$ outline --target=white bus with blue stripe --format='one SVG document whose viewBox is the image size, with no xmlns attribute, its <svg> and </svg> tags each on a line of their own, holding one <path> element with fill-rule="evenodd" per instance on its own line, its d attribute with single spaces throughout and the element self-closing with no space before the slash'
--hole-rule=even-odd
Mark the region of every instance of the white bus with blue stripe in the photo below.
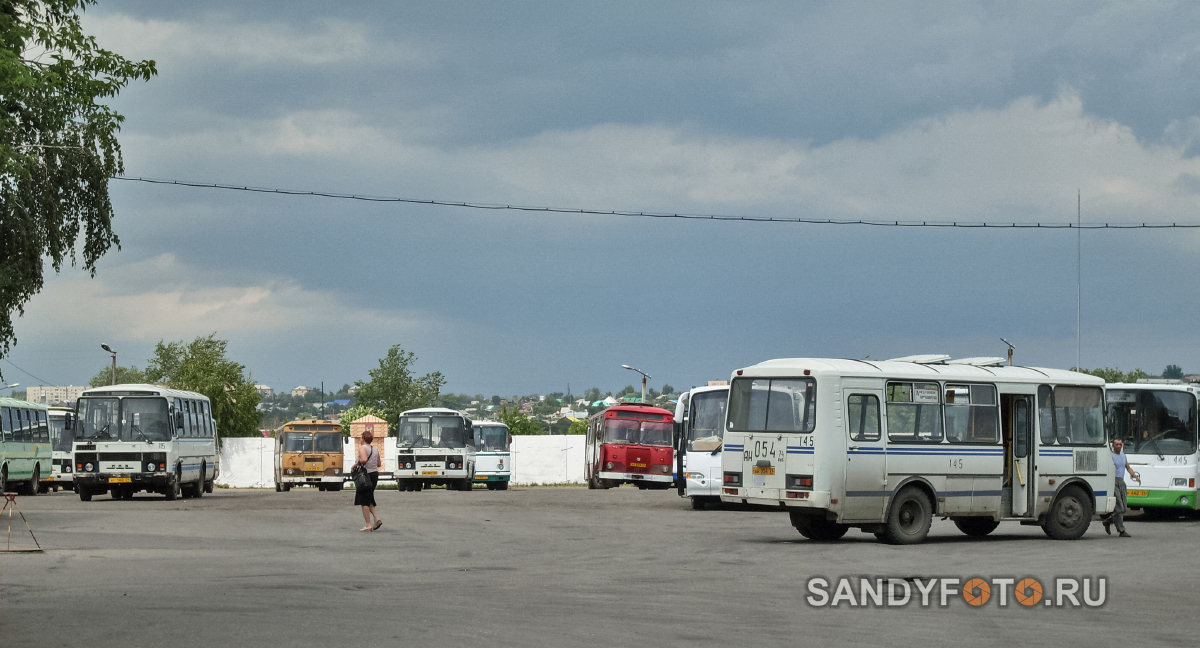
<svg viewBox="0 0 1200 648">
<path fill-rule="evenodd" d="M 475 462 L 475 484 L 485 484 L 489 490 L 508 490 L 512 469 L 511 452 L 512 437 L 508 426 L 500 422 L 488 421 L 475 421 L 473 425 L 474 440 L 476 445 Z"/>
<path fill-rule="evenodd" d="M 964 534 L 984 537 L 1006 519 L 1039 526 L 1053 539 L 1074 539 L 1084 535 L 1095 515 L 1113 511 L 1114 467 L 1106 447 L 1104 383 L 1100 378 L 1062 370 L 1004 366 L 1004 358 L 968 358 L 959 360 L 929 355 L 882 361 L 826 359 L 784 359 L 768 361 L 733 373 L 725 424 L 721 495 L 722 501 L 783 507 L 789 511 L 793 526 L 805 537 L 816 540 L 839 540 L 853 526 L 895 545 L 924 541 L 934 516 L 949 517 Z"/>
<path fill-rule="evenodd" d="M 197 498 L 213 491 L 213 484 L 219 473 L 217 446 L 218 435 L 209 399 L 202 394 L 146 384 L 124 384 L 84 390 L 77 403 L 74 436 L 74 486 L 82 501 L 90 501 L 93 496 L 107 492 L 115 499 L 130 499 L 139 491 L 163 494 L 169 501 L 178 497 Z"/>
</svg>

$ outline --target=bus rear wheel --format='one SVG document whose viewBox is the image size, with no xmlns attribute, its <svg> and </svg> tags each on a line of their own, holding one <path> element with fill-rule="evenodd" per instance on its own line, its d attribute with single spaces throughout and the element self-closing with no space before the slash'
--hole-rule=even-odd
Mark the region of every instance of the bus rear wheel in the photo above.
<svg viewBox="0 0 1200 648">
<path fill-rule="evenodd" d="M 29 496 L 35 496 L 38 494 L 40 487 L 40 466 L 34 468 L 34 471 L 31 480 L 26 484 L 22 494 Z"/>
<path fill-rule="evenodd" d="M 958 518 L 953 518 L 953 522 L 960 531 L 969 536 L 974 537 L 983 537 L 988 535 L 999 526 L 999 522 L 991 518 L 985 517 L 962 517 Z"/>
<path fill-rule="evenodd" d="M 846 525 L 838 524 L 818 515 L 806 515 L 796 511 L 789 511 L 792 524 L 803 537 L 816 541 L 836 541 L 845 535 L 850 527 Z"/>
<path fill-rule="evenodd" d="M 206 471 L 206 467 L 202 462 L 202 466 L 200 476 L 193 489 L 192 498 L 201 498 L 204 493 L 204 488 Z"/>
<path fill-rule="evenodd" d="M 917 488 L 911 486 L 904 489 L 895 497 L 889 510 L 884 532 L 884 541 L 890 544 L 916 544 L 925 540 L 932 522 L 932 505 L 926 494 Z"/>
<path fill-rule="evenodd" d="M 1080 538 L 1086 531 L 1090 525 L 1093 512 L 1090 498 L 1077 486 L 1072 485 L 1065 487 L 1051 505 L 1044 522 L 1043 529 L 1048 536 L 1057 540 L 1074 540 Z"/>
</svg>

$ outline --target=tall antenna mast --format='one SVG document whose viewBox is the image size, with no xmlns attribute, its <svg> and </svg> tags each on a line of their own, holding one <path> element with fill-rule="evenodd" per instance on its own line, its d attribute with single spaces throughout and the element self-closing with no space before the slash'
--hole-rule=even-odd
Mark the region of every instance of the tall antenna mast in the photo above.
<svg viewBox="0 0 1200 648">
<path fill-rule="evenodd" d="M 1081 190 L 1077 190 L 1077 356 L 1076 369 L 1082 369 L 1081 362 L 1081 230 Z"/>
</svg>

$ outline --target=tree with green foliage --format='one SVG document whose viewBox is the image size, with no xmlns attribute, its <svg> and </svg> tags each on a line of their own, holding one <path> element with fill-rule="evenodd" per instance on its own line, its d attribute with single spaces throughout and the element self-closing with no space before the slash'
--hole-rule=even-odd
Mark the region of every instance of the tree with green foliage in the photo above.
<svg viewBox="0 0 1200 648">
<path fill-rule="evenodd" d="M 588 419 L 576 419 L 571 425 L 567 433 L 569 435 L 586 435 L 588 424 Z"/>
<path fill-rule="evenodd" d="M 1183 369 L 1179 366 L 1174 364 L 1169 364 L 1164 370 L 1161 377 L 1165 379 L 1182 379 L 1184 375 Z"/>
<path fill-rule="evenodd" d="M 369 415 L 381 418 L 385 418 L 383 410 L 359 404 L 345 411 L 339 418 L 343 434 L 348 437 L 351 434 L 350 423 L 358 419 Z"/>
<path fill-rule="evenodd" d="M 515 435 L 539 435 L 545 433 L 539 422 L 522 413 L 516 408 L 510 411 L 507 407 L 503 408 L 500 416 L 500 420 L 509 427 L 510 434 Z"/>
<path fill-rule="evenodd" d="M 144 372 L 137 369 L 136 366 L 124 367 L 118 366 L 116 369 L 116 381 L 113 383 L 113 371 L 111 365 L 105 367 L 90 379 L 88 386 L 92 388 L 106 386 L 111 384 L 138 384 L 147 382 Z"/>
<path fill-rule="evenodd" d="M 1139 368 L 1129 372 L 1123 372 L 1118 368 L 1088 369 L 1072 368 L 1072 370 L 1078 372 L 1103 378 L 1106 383 L 1136 383 L 1137 379 L 1150 377 Z"/>
<path fill-rule="evenodd" d="M 78 13 L 96 0 L 0 0 L 0 174 L 0 358 L 16 343 L 12 314 L 24 315 L 24 307 L 44 286 L 44 260 L 58 273 L 67 259 L 73 266 L 79 253 L 84 269 L 95 275 L 97 260 L 120 241 L 111 227 L 114 214 L 109 194 L 109 178 L 125 171 L 116 134 L 125 118 L 103 103 L 134 80 L 148 80 L 157 73 L 154 60 L 133 62 L 100 47 L 94 38 L 83 34 Z"/>
<path fill-rule="evenodd" d="M 390 429 L 398 429 L 399 415 L 404 411 L 415 408 L 437 406 L 441 387 L 446 383 L 442 373 L 436 371 L 417 378 L 410 369 L 417 359 L 413 353 L 404 351 L 398 344 L 390 348 L 386 356 L 380 359 L 378 368 L 369 371 L 370 382 L 355 381 L 358 389 L 355 395 L 358 403 L 385 412 L 380 416 L 388 422 Z"/>
<path fill-rule="evenodd" d="M 150 360 L 144 373 L 147 382 L 161 383 L 173 388 L 198 392 L 209 398 L 219 434 L 223 437 L 256 437 L 263 415 L 255 409 L 261 400 L 253 379 L 246 371 L 244 366 L 226 358 L 227 341 L 216 339 L 214 334 L 197 338 L 190 343 L 179 341 L 169 343 L 159 342 L 155 348 L 154 357 Z"/>
</svg>

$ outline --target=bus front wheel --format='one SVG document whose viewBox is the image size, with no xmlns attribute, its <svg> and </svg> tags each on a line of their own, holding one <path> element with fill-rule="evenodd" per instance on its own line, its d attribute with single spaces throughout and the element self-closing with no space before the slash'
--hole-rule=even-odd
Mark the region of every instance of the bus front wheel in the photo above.
<svg viewBox="0 0 1200 648">
<path fill-rule="evenodd" d="M 85 487 L 80 487 L 76 489 L 81 501 L 86 502 L 90 502 L 92 498 L 92 494 L 91 490 Z"/>
<path fill-rule="evenodd" d="M 926 494 L 917 488 L 911 486 L 901 491 L 894 499 L 890 508 L 884 531 L 885 542 L 892 544 L 916 544 L 925 540 L 931 525 L 933 509 L 930 501 Z"/>
<path fill-rule="evenodd" d="M 1089 527 L 1093 513 L 1090 498 L 1077 486 L 1072 485 L 1065 488 L 1053 502 L 1044 522 L 1043 529 L 1048 536 L 1057 540 L 1074 540 L 1080 538 Z"/>
</svg>

